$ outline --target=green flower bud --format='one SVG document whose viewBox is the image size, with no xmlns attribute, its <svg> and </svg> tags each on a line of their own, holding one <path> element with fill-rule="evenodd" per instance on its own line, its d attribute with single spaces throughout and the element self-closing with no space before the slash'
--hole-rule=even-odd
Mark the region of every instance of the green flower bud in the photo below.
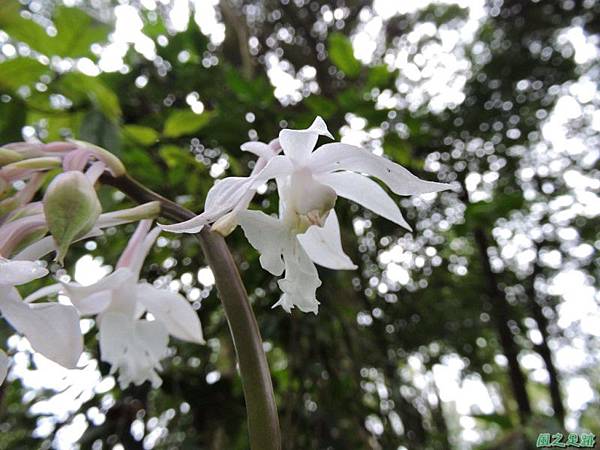
<svg viewBox="0 0 600 450">
<path fill-rule="evenodd" d="M 0 147 L 0 167 L 1 167 L 14 162 L 19 161 L 23 159 L 22 155 L 15 151 L 4 147 Z"/>
<path fill-rule="evenodd" d="M 56 176 L 48 187 L 43 200 L 44 214 L 51 234 L 57 246 L 57 254 L 56 259 L 62 264 L 69 246 L 79 237 L 89 232 L 95 224 L 101 212 L 101 206 L 93 185 L 83 173 L 76 171 L 69 171 Z"/>
</svg>

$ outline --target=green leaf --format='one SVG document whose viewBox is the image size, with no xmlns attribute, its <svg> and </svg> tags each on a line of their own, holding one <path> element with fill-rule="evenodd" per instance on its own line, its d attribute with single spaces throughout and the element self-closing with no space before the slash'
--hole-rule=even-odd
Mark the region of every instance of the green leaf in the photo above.
<svg viewBox="0 0 600 450">
<path fill-rule="evenodd" d="M 41 76 L 48 72 L 48 68 L 37 60 L 30 58 L 21 57 L 9 60 L 0 63 L 0 88 L 2 88 L 13 91 L 17 90 L 20 86 L 30 85 L 38 81 Z"/>
<path fill-rule="evenodd" d="M 110 27 L 94 19 L 79 8 L 58 7 L 55 11 L 53 19 L 58 32 L 54 40 L 55 51 L 57 55 L 68 57 L 83 57 L 92 55 L 90 48 L 92 44 L 106 41 L 110 31 Z"/>
<path fill-rule="evenodd" d="M 367 86 L 370 88 L 378 88 L 382 89 L 389 88 L 393 87 L 393 83 L 397 75 L 397 71 L 390 71 L 386 65 L 379 65 L 369 69 L 367 79 Z"/>
<path fill-rule="evenodd" d="M 46 32 L 43 27 L 31 20 L 26 19 L 21 16 L 20 10 L 21 8 L 19 2 L 15 0 L 0 0 L 0 28 L 10 35 L 14 39 L 29 45 L 33 49 L 45 54 L 51 54 L 52 46 L 52 39 Z"/>
<path fill-rule="evenodd" d="M 346 36 L 340 33 L 334 32 L 329 35 L 328 40 L 328 45 L 329 57 L 334 64 L 350 78 L 356 78 L 360 73 L 362 66 L 360 62 L 355 58 L 351 42 Z"/>
<path fill-rule="evenodd" d="M 60 78 L 59 85 L 63 94 L 72 100 L 76 101 L 80 101 L 87 98 L 103 112 L 108 118 L 113 119 L 119 118 L 121 114 L 121 110 L 118 97 L 99 77 L 92 77 L 79 73 L 69 73 Z"/>
<path fill-rule="evenodd" d="M 211 112 L 205 112 L 201 114 L 197 114 L 190 110 L 175 110 L 170 114 L 165 123 L 163 134 L 165 137 L 174 138 L 192 134 L 207 125 L 212 117 Z"/>
<path fill-rule="evenodd" d="M 56 36 L 50 36 L 45 29 L 34 21 L 21 16 L 20 6 L 18 2 L 13 0 L 0 0 L 0 28 L 9 34 L 12 38 L 25 43 L 35 50 L 49 56 L 56 55 L 64 57 L 78 57 L 93 56 L 90 48 L 93 43 L 106 41 L 110 27 L 94 19 L 79 8 L 57 7 L 54 12 L 53 19 L 57 32 Z"/>
<path fill-rule="evenodd" d="M 127 125 L 123 127 L 123 132 L 125 136 L 142 145 L 147 146 L 151 145 L 157 142 L 159 137 L 159 133 L 155 130 L 149 127 L 138 125 Z"/>
</svg>

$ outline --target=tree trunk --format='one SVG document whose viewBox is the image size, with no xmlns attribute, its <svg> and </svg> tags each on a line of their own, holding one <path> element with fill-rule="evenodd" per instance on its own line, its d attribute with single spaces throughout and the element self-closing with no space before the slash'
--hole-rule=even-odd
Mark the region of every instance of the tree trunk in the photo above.
<svg viewBox="0 0 600 450">
<path fill-rule="evenodd" d="M 526 381 L 518 362 L 518 349 L 508 325 L 508 321 L 511 317 L 509 304 L 507 302 L 503 292 L 499 288 L 496 275 L 492 270 L 487 250 L 489 246 L 487 235 L 481 227 L 477 227 L 474 231 L 475 238 L 479 251 L 482 263 L 485 278 L 492 308 L 493 318 L 500 340 L 503 352 L 508 361 L 509 375 L 512 389 L 518 406 L 518 410 L 521 423 L 525 423 L 531 414 L 531 408 L 526 388 Z"/>
<path fill-rule="evenodd" d="M 541 343 L 535 345 L 535 349 L 542 358 L 549 376 L 549 388 L 553 410 L 556 417 L 562 425 L 564 425 L 565 411 L 561 396 L 560 379 L 557 368 L 554 364 L 551 351 L 548 344 L 549 335 L 548 330 L 548 319 L 544 316 L 535 287 L 536 278 L 541 274 L 541 268 L 536 260 L 530 281 L 527 285 L 527 300 L 529 309 L 541 335 Z M 539 250 L 542 245 L 537 245 L 536 253 L 539 254 Z"/>
</svg>

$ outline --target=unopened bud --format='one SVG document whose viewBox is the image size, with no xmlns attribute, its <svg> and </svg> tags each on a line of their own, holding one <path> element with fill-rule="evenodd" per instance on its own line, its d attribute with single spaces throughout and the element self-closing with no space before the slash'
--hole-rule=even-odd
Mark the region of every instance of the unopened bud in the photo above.
<svg viewBox="0 0 600 450">
<path fill-rule="evenodd" d="M 44 212 L 49 230 L 54 239 L 57 246 L 57 259 L 61 264 L 69 247 L 77 238 L 89 232 L 95 224 L 101 212 L 101 206 L 94 188 L 88 179 L 83 173 L 76 171 L 70 171 L 58 175 L 49 185 L 43 200 Z"/>
<path fill-rule="evenodd" d="M 69 140 L 79 146 L 79 150 L 85 150 L 91 156 L 97 160 L 103 162 L 114 177 L 118 177 L 124 175 L 126 171 L 125 167 L 121 161 L 112 153 L 96 145 L 87 142 L 75 140 Z"/>
<path fill-rule="evenodd" d="M 2 148 L 5 149 L 11 150 L 21 155 L 22 158 L 33 158 L 42 156 L 46 155 L 43 149 L 44 144 L 40 143 L 20 142 L 5 144 Z"/>
<path fill-rule="evenodd" d="M 20 160 L 24 157 L 19 153 L 6 147 L 0 147 L 0 167 L 4 166 L 8 164 L 13 163 Z"/>
<path fill-rule="evenodd" d="M 62 162 L 61 158 L 57 157 L 38 157 L 36 158 L 31 158 L 11 163 L 3 167 L 2 170 L 5 176 L 9 178 L 15 175 L 29 170 L 38 171 L 49 170 L 60 167 Z"/>
</svg>

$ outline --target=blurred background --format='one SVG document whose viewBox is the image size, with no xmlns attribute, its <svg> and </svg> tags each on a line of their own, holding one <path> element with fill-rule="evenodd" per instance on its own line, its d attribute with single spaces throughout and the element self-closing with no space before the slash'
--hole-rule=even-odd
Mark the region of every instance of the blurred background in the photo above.
<svg viewBox="0 0 600 450">
<path fill-rule="evenodd" d="M 21 140 L 56 140 L 72 136 L 101 145 L 121 157 L 133 177 L 193 210 L 201 212 L 206 194 L 216 178 L 248 175 L 254 158 L 238 149 L 247 140 L 271 141 L 282 127 L 304 128 L 320 114 L 338 139 L 390 157 L 424 179 L 453 183 L 455 191 L 398 199 L 414 233 L 410 233 L 340 198 L 337 205 L 345 248 L 360 268 L 353 272 L 321 271 L 320 315 L 270 310 L 280 294 L 273 277 L 259 267 L 258 256 L 238 230 L 228 238 L 257 315 L 272 373 L 286 449 L 533 449 L 541 432 L 600 432 L 599 366 L 600 296 L 598 292 L 600 111 L 600 3 L 593 0 L 352 1 L 277 0 L 0 0 L 0 144 Z M 164 234 L 144 270 L 144 277 L 185 294 L 199 311 L 209 344 L 204 347 L 173 341 L 173 357 L 164 361 L 163 386 L 156 391 L 145 385 L 121 391 L 98 357 L 94 321 L 82 320 L 88 351 L 80 360 L 81 370 L 64 370 L 37 354 L 3 322 L 0 336 L 15 359 L 8 380 L 0 389 L 0 449 L 248 449 L 245 408 L 232 345 L 212 274 L 192 237 Z M 115 263 L 134 227 L 124 226 L 72 249 L 64 269 L 53 265 L 56 275 L 92 284 Z M 105 211 L 130 205 L 124 196 L 107 187 L 100 190 Z M 277 211 L 273 184 L 262 187 L 254 205 Z"/>
</svg>

